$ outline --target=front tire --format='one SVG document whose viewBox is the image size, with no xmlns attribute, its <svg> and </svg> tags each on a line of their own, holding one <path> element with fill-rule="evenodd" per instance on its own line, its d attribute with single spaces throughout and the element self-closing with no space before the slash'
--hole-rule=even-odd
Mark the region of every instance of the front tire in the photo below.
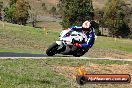
<svg viewBox="0 0 132 88">
<path fill-rule="evenodd" d="M 53 44 L 49 46 L 50 47 L 46 50 L 46 54 L 49 56 L 52 56 L 56 54 L 57 50 L 59 45 L 57 43 L 53 43 Z"/>
</svg>

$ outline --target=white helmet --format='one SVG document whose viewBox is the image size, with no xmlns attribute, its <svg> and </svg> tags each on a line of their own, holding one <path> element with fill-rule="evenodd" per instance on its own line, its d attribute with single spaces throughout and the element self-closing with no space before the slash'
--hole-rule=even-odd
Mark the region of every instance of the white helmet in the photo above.
<svg viewBox="0 0 132 88">
<path fill-rule="evenodd" d="M 83 28 L 89 28 L 91 25 L 89 21 L 85 21 L 82 25 Z"/>
</svg>

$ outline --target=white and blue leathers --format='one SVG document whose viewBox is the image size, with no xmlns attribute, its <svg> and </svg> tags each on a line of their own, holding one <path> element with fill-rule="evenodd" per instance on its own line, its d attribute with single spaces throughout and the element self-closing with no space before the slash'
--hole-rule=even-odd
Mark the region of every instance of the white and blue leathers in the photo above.
<svg viewBox="0 0 132 88">
<path fill-rule="evenodd" d="M 95 31 L 93 27 L 91 27 L 88 29 L 89 30 L 85 32 L 85 30 L 84 32 L 82 26 L 71 26 L 70 29 L 74 31 L 83 32 L 84 36 L 84 40 L 86 41 L 82 44 L 81 43 L 82 48 L 91 48 L 93 46 L 95 38 L 96 34 L 95 36 Z"/>
</svg>

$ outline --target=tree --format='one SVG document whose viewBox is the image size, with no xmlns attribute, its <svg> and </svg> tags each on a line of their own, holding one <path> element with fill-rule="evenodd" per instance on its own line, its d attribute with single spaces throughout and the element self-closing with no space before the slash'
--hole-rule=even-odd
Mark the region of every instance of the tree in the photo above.
<svg viewBox="0 0 132 88">
<path fill-rule="evenodd" d="M 16 5 L 15 18 L 16 18 L 18 23 L 24 25 L 25 25 L 27 20 L 28 20 L 29 15 L 28 11 L 29 7 L 29 3 L 24 0 L 17 0 Z"/>
<path fill-rule="evenodd" d="M 50 11 L 50 13 L 54 14 L 53 15 L 53 18 L 56 14 L 56 7 L 53 6 Z"/>
<path fill-rule="evenodd" d="M 0 2 L 0 12 L 2 10 L 3 6 L 3 2 Z"/>
<path fill-rule="evenodd" d="M 16 11 L 15 5 L 12 5 L 12 6 L 4 8 L 5 16 L 5 20 L 8 22 L 13 22 L 13 21 L 15 18 L 15 9 Z"/>
<path fill-rule="evenodd" d="M 46 5 L 44 4 L 46 3 L 42 3 L 42 7 L 45 12 L 47 9 Z"/>
<path fill-rule="evenodd" d="M 125 12 L 122 8 L 125 4 L 126 3 L 122 0 L 109 0 L 109 1 L 106 7 L 105 8 L 103 17 L 103 21 L 102 21 L 104 25 L 108 27 L 109 29 L 109 33 L 111 36 L 120 37 L 118 36 L 125 37 L 129 34 L 130 31 L 127 23 L 125 18 L 126 16 Z"/>
<path fill-rule="evenodd" d="M 5 15 L 4 20 L 8 22 L 15 23 L 16 23 L 15 20 L 15 16 L 16 4 L 16 0 L 10 0 L 9 2 L 9 6 L 4 8 Z"/>
<path fill-rule="evenodd" d="M 0 2 L 0 20 L 2 20 L 2 14 L 3 2 Z"/>
<path fill-rule="evenodd" d="M 15 5 L 17 0 L 10 0 L 9 3 L 10 6 L 14 5 L 14 3 Z"/>
<path fill-rule="evenodd" d="M 86 20 L 93 20 L 94 16 L 94 11 L 92 3 L 92 0 L 60 0 L 59 2 L 59 6 L 61 10 L 60 12 L 61 12 L 63 20 L 61 24 L 63 27 L 64 28 L 65 28 L 72 25 L 80 25 Z"/>
</svg>

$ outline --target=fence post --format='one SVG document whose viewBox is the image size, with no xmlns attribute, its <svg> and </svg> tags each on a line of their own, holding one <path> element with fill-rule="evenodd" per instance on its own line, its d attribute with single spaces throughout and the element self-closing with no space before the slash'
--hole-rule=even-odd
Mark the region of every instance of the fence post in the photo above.
<svg viewBox="0 0 132 88">
<path fill-rule="evenodd" d="M 45 26 L 43 29 L 46 35 L 47 35 L 47 30 Z"/>
<path fill-rule="evenodd" d="M 114 39 L 116 43 L 117 39 L 117 38 L 115 37 Z"/>
</svg>

